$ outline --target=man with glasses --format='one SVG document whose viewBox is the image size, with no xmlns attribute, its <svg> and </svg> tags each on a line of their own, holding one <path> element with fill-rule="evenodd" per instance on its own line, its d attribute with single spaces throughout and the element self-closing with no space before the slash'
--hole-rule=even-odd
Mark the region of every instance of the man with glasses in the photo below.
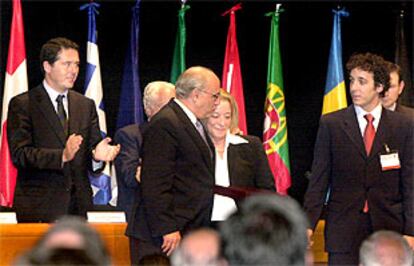
<svg viewBox="0 0 414 266">
<path fill-rule="evenodd" d="M 137 240 L 130 246 L 131 252 L 132 264 L 137 264 L 139 260 L 146 255 L 156 253 L 170 255 L 180 242 L 183 233 L 193 229 L 209 225 L 213 200 L 214 172 L 214 147 L 199 120 L 207 117 L 214 109 L 219 102 L 220 79 L 210 70 L 204 67 L 197 66 L 187 69 L 178 79 L 176 85 L 176 98 L 172 100 L 152 118 L 144 135 L 141 180 L 141 199 L 135 205 L 127 230 L 127 235 Z"/>
</svg>

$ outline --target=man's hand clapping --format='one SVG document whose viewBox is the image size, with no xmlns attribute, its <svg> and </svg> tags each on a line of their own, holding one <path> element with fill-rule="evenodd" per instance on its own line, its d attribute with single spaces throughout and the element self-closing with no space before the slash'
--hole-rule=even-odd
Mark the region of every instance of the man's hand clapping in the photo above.
<svg viewBox="0 0 414 266">
<path fill-rule="evenodd" d="M 71 134 L 73 135 L 70 135 L 66 142 L 65 148 L 64 148 L 62 156 L 62 162 L 65 163 L 70 161 L 73 160 L 73 159 L 80 148 L 80 146 L 82 143 L 83 139 L 81 135 Z"/>
<path fill-rule="evenodd" d="M 93 156 L 94 160 L 99 161 L 103 161 L 108 162 L 113 161 L 118 154 L 120 150 L 120 145 L 112 145 L 108 144 L 112 141 L 110 137 L 107 137 L 100 142 L 99 142 L 94 151 Z"/>
</svg>

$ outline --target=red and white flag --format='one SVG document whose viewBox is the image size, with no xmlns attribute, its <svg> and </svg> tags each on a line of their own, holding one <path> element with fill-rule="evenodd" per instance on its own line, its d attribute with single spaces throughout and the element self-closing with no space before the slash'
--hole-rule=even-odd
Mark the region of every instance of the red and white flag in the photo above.
<svg viewBox="0 0 414 266">
<path fill-rule="evenodd" d="M 239 128 L 243 134 L 247 134 L 247 128 L 244 99 L 242 78 L 240 64 L 238 47 L 236 33 L 236 26 L 235 11 L 241 9 L 241 4 L 239 3 L 223 14 L 223 16 L 230 14 L 230 23 L 228 31 L 225 55 L 222 78 L 223 88 L 227 90 L 235 99 L 237 103 L 238 107 L 239 115 Z"/>
<path fill-rule="evenodd" d="M 8 56 L 4 89 L 2 109 L 1 130 L 0 141 L 1 139 L 0 148 L 0 206 L 12 207 L 17 174 L 17 170 L 14 166 L 11 159 L 7 138 L 7 116 L 10 98 L 28 90 L 26 59 L 23 20 L 20 0 L 13 0 L 13 14 L 11 26 L 11 31 Z"/>
</svg>

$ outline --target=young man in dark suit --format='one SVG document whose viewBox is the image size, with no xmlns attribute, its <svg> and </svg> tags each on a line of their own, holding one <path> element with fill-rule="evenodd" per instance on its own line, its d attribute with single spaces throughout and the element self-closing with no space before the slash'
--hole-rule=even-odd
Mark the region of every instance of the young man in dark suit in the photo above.
<svg viewBox="0 0 414 266">
<path fill-rule="evenodd" d="M 85 216 L 87 210 L 92 207 L 92 192 L 86 169 L 91 168 L 94 161 L 95 170 L 103 167 L 102 161 L 112 161 L 119 151 L 119 146 L 109 146 L 110 138 L 106 138 L 102 140 L 95 105 L 93 101 L 74 91 L 70 90 L 74 85 L 79 71 L 79 56 L 77 44 L 65 38 L 53 38 L 43 45 L 40 54 L 41 68 L 45 78 L 41 84 L 27 92 L 14 97 L 10 102 L 7 129 L 9 145 L 13 162 L 18 170 L 18 174 L 14 200 L 14 206 L 19 222 L 52 222 L 64 214 L 69 214 Z"/>
<path fill-rule="evenodd" d="M 382 108 L 381 99 L 389 88 L 389 73 L 385 62 L 381 57 L 368 53 L 353 55 L 347 63 L 350 79 L 350 93 L 354 104 L 347 108 L 324 116 L 321 119 L 314 152 L 314 159 L 308 188 L 305 197 L 304 207 L 310 219 L 312 229 L 308 232 L 310 237 L 321 215 L 328 189 L 330 189 L 329 201 L 326 210 L 325 249 L 329 252 L 329 265 L 358 265 L 358 249 L 362 241 L 374 231 L 385 229 L 397 231 L 404 235 L 413 247 L 414 223 L 413 205 L 414 201 L 414 153 L 414 127 L 411 119 L 401 114 Z"/>
<path fill-rule="evenodd" d="M 135 202 L 134 217 L 128 225 L 127 232 L 128 236 L 136 239 L 136 246 L 131 246 L 132 264 L 137 263 L 143 256 L 153 253 L 163 253 L 169 256 L 178 245 L 183 234 L 189 230 L 209 225 L 213 198 L 214 174 L 214 147 L 208 135 L 204 130 L 199 120 L 208 116 L 219 102 L 219 94 L 220 82 L 217 76 L 209 69 L 202 67 L 192 67 L 185 71 L 178 79 L 176 85 L 176 98 L 172 100 L 152 118 L 144 135 L 142 168 L 141 173 L 141 201 Z"/>
</svg>

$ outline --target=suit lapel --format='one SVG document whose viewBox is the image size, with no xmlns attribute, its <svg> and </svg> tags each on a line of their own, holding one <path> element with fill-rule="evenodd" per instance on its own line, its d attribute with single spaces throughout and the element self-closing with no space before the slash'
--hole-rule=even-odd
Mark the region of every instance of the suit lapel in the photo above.
<svg viewBox="0 0 414 266">
<path fill-rule="evenodd" d="M 387 142 L 384 141 L 386 140 L 389 133 L 389 130 L 385 130 L 390 128 L 389 125 L 390 122 L 387 115 L 387 111 L 383 107 L 381 116 L 375 136 L 371 152 L 369 158 L 375 158 L 378 154 L 383 148 L 383 144 Z"/>
<path fill-rule="evenodd" d="M 191 137 L 191 140 L 195 142 L 195 143 L 203 154 L 203 157 L 206 163 L 209 167 L 211 169 L 213 168 L 212 161 L 213 160 L 212 156 L 214 157 L 214 147 L 211 140 L 206 132 L 207 141 L 209 146 L 213 148 L 211 151 L 213 154 L 211 154 L 209 148 L 204 141 L 191 121 L 185 113 L 177 103 L 172 100 L 171 100 L 169 104 L 179 119 L 183 124 L 184 128 Z"/>
<path fill-rule="evenodd" d="M 79 132 L 81 128 L 80 122 L 85 120 L 82 119 L 82 115 L 84 116 L 86 114 L 82 114 L 82 110 L 81 106 L 79 106 L 79 101 L 76 101 L 76 97 L 75 93 L 69 90 L 68 93 L 68 102 L 69 116 L 68 135 L 70 135 L 73 133 L 79 134 Z"/>
<path fill-rule="evenodd" d="M 344 116 L 341 124 L 342 128 L 345 132 L 352 144 L 356 147 L 363 157 L 367 157 L 366 153 L 365 148 L 357 119 L 354 107 L 352 104 L 344 113 Z"/>
<path fill-rule="evenodd" d="M 65 145 L 66 141 L 66 137 L 64 131 L 64 130 L 60 122 L 56 112 L 45 89 L 41 84 L 40 86 L 35 89 L 34 90 L 34 97 L 36 101 L 37 106 L 52 129 L 56 134 L 58 138 L 63 145 Z"/>
<path fill-rule="evenodd" d="M 229 144 L 227 152 L 227 157 L 229 172 L 228 170 L 229 175 L 230 185 L 231 185 L 235 182 L 231 182 L 233 181 L 233 177 L 232 173 L 235 173 L 235 169 L 236 165 L 235 166 L 235 161 L 237 161 L 237 158 L 234 157 L 237 156 L 237 152 L 236 154 L 234 150 L 236 148 L 234 145 L 230 144 Z"/>
</svg>

